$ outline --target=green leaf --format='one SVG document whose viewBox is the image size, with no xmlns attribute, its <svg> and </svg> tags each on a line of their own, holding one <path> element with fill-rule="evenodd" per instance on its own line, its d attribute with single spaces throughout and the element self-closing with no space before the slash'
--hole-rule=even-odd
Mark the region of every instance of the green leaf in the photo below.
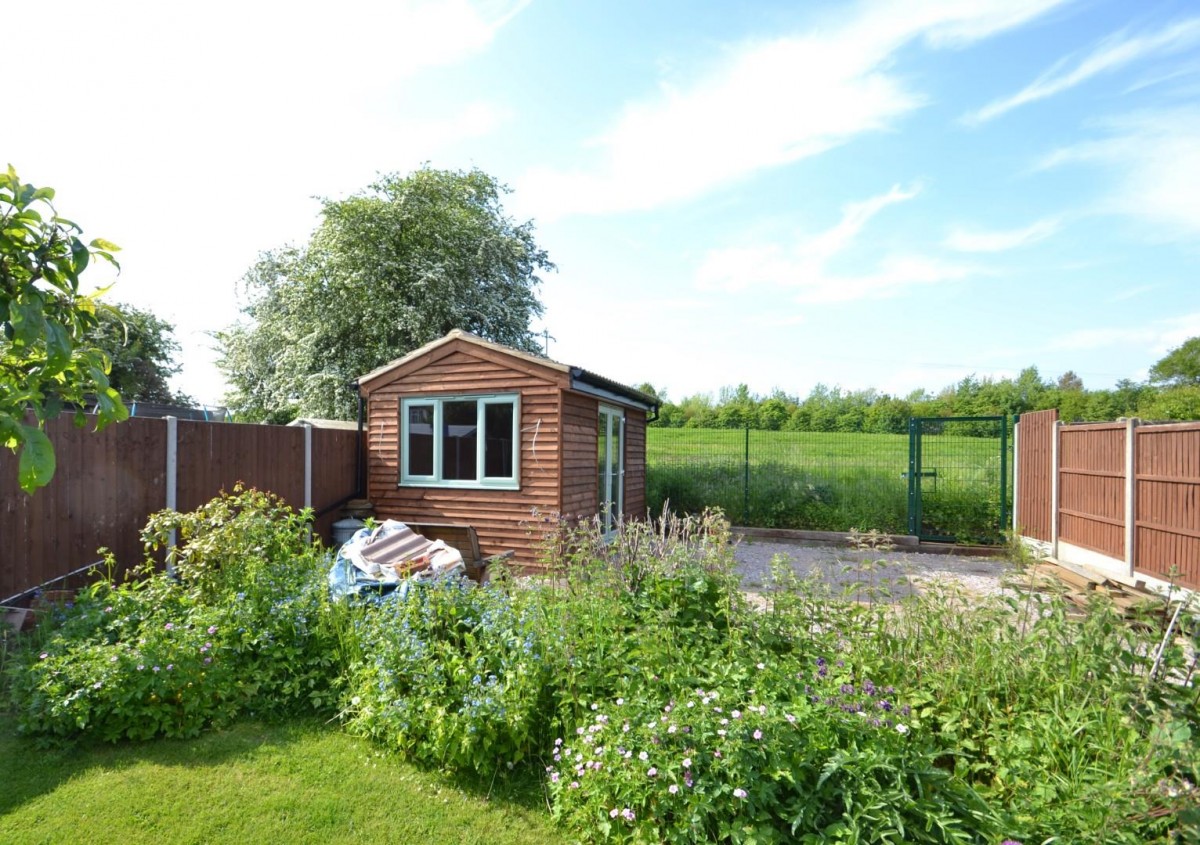
<svg viewBox="0 0 1200 845">
<path fill-rule="evenodd" d="M 53 476 L 56 468 L 56 461 L 53 446 L 43 431 L 38 428 L 22 424 L 21 429 L 23 444 L 20 452 L 18 478 L 21 488 L 27 493 L 32 494 L 34 490 L 49 483 Z"/>
<path fill-rule="evenodd" d="M 61 372 L 70 361 L 72 349 L 69 337 L 64 327 L 54 320 L 45 320 L 47 354 L 46 375 L 51 376 Z"/>
<path fill-rule="evenodd" d="M 107 240 L 100 238 L 95 238 L 89 243 L 92 248 L 104 250 L 110 252 L 116 252 L 122 250 L 119 246 Z"/>
<path fill-rule="evenodd" d="M 18 303 L 10 307 L 10 319 L 14 332 L 13 341 L 26 346 L 34 344 L 44 330 L 43 303 L 39 296 L 30 301 Z"/>
</svg>

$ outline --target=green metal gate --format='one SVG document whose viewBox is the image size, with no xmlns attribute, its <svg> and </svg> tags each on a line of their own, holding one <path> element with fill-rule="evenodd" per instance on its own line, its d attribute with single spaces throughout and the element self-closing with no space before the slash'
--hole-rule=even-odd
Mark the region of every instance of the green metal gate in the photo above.
<svg viewBox="0 0 1200 845">
<path fill-rule="evenodd" d="M 1007 416 L 964 416 L 960 417 L 913 417 L 909 422 L 908 501 L 908 533 L 926 541 L 992 543 L 1001 542 L 1009 510 L 1009 452 Z M 986 531 L 979 530 L 981 525 L 990 526 Z"/>
</svg>

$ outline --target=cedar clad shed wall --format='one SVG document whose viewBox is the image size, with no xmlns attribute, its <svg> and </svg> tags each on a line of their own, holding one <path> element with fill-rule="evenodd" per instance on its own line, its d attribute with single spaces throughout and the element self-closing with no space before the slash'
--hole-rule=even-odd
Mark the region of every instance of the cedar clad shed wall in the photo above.
<svg viewBox="0 0 1200 845">
<path fill-rule="evenodd" d="M 627 518 L 640 519 L 646 517 L 646 468 L 645 464 L 646 444 L 646 415 L 644 411 L 629 408 L 625 412 L 626 417 L 625 430 L 625 482 L 624 513 Z"/>
<path fill-rule="evenodd" d="M 532 509 L 553 513 L 560 509 L 559 395 L 567 374 L 464 341 L 452 341 L 364 385 L 367 396 L 368 495 L 381 519 L 468 524 L 477 530 L 483 555 L 515 549 L 518 562 L 528 565 L 537 563 L 536 540 L 529 532 Z M 403 397 L 485 394 L 518 393 L 520 397 L 520 490 L 502 490 L 399 486 L 399 407 Z"/>
<path fill-rule="evenodd" d="M 599 402 L 592 397 L 565 391 L 562 395 L 563 458 L 562 469 L 562 497 L 561 512 L 564 517 L 589 519 L 598 513 L 598 458 Z"/>
<path fill-rule="evenodd" d="M 591 518 L 599 512 L 598 447 L 600 401 L 588 395 L 565 391 L 563 395 L 563 451 L 562 514 L 569 518 Z M 644 518 L 646 509 L 645 442 L 646 416 L 643 411 L 626 407 L 624 452 L 625 470 L 623 505 L 623 513 L 626 518 Z"/>
</svg>

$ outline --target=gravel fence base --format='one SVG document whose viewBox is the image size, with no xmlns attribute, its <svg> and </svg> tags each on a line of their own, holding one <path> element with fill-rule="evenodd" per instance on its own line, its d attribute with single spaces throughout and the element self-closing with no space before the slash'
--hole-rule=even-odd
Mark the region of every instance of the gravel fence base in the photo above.
<svg viewBox="0 0 1200 845">
<path fill-rule="evenodd" d="M 771 562 L 778 557 L 800 578 L 818 575 L 836 591 L 856 585 L 864 587 L 887 585 L 893 598 L 897 598 L 921 591 L 936 583 L 950 584 L 976 596 L 997 595 L 1003 593 L 1002 576 L 1015 571 L 1013 564 L 1004 559 L 880 550 L 864 551 L 843 547 L 838 548 L 760 541 L 744 538 L 736 545 L 735 554 L 744 589 L 749 592 L 761 592 L 771 586 Z"/>
</svg>

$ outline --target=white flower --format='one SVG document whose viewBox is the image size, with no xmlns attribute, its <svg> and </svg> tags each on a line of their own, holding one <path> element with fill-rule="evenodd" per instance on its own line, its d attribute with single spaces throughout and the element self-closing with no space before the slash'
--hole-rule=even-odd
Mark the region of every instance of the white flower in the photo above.
<svg viewBox="0 0 1200 845">
<path fill-rule="evenodd" d="M 906 734 L 910 731 L 907 725 L 901 724 L 897 724 L 895 727 L 896 731 L 901 734 Z"/>
</svg>

